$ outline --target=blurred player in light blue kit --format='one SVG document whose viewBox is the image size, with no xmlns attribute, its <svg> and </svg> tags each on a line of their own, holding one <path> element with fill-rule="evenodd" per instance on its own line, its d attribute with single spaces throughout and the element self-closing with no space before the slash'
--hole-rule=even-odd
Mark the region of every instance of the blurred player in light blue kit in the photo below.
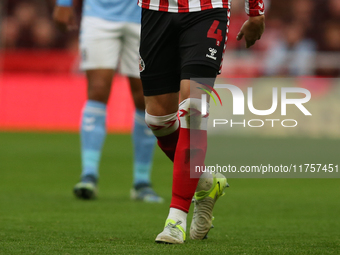
<svg viewBox="0 0 340 255">
<path fill-rule="evenodd" d="M 83 109 L 81 127 L 81 146 L 82 168 L 81 180 L 74 188 L 74 192 L 77 197 L 87 199 L 95 197 L 98 178 L 98 171 L 102 148 L 106 134 L 106 109 L 111 87 L 112 81 L 117 69 L 129 78 L 132 94 L 136 108 L 133 133 L 134 154 L 133 175 L 133 188 L 131 192 L 131 198 L 148 202 L 160 202 L 164 200 L 156 194 L 151 187 L 150 175 L 155 141 L 155 137 L 149 130 L 144 121 L 145 115 L 145 109 L 142 85 L 139 76 L 138 54 L 140 35 L 141 8 L 136 4 L 136 0 L 84 0 L 80 34 L 81 68 L 86 71 L 88 94 L 88 98 Z M 72 0 L 58 0 L 53 14 L 55 22 L 63 29 L 72 28 L 75 24 L 73 14 Z"/>
</svg>

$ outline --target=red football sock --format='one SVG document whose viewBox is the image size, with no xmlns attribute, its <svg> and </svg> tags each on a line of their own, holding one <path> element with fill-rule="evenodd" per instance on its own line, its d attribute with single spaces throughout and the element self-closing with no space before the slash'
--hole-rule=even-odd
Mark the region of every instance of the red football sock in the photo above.
<svg viewBox="0 0 340 255">
<path fill-rule="evenodd" d="M 160 137 L 157 137 L 159 146 L 162 150 L 169 158 L 170 160 L 174 162 L 174 157 L 176 149 L 179 136 L 180 132 L 180 127 L 178 127 L 176 131 L 168 135 Z"/>
<path fill-rule="evenodd" d="M 176 208 L 188 213 L 190 207 L 192 198 L 194 195 L 199 179 L 200 174 L 193 174 L 195 170 L 195 166 L 203 166 L 207 147 L 207 130 L 199 130 L 184 128 L 180 128 L 179 137 L 175 154 L 173 175 L 172 198 L 170 207 Z M 191 170 L 192 176 L 189 175 Z M 196 178 L 189 178 L 194 177 Z"/>
</svg>

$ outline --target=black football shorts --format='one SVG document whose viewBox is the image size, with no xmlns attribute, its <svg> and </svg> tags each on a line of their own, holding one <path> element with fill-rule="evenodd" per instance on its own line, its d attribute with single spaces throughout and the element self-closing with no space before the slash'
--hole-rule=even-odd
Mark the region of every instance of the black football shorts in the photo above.
<svg viewBox="0 0 340 255">
<path fill-rule="evenodd" d="M 140 53 L 140 73 L 143 85 L 144 96 L 149 96 L 165 94 L 179 91 L 180 87 L 180 81 L 183 79 L 198 78 L 215 78 L 220 70 L 223 55 L 225 48 L 226 37 L 228 32 L 229 20 L 229 9 L 217 8 L 203 11 L 187 13 L 172 13 L 142 9 Z"/>
</svg>

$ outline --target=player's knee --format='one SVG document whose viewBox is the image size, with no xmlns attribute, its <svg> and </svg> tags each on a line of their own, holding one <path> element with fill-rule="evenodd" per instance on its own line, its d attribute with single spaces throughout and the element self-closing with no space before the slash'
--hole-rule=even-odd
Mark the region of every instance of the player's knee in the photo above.
<svg viewBox="0 0 340 255">
<path fill-rule="evenodd" d="M 90 82 L 89 81 L 88 88 L 88 95 L 89 99 L 99 101 L 107 104 L 110 93 L 111 86 L 111 82 L 106 82 L 108 81 L 98 79 L 98 80 Z"/>
<path fill-rule="evenodd" d="M 160 116 L 155 116 L 151 115 L 146 112 L 145 117 L 145 121 L 149 128 L 151 129 L 155 136 L 160 137 L 168 135 L 176 131 L 179 127 L 179 122 L 177 114 L 177 112 L 168 115 Z"/>
</svg>

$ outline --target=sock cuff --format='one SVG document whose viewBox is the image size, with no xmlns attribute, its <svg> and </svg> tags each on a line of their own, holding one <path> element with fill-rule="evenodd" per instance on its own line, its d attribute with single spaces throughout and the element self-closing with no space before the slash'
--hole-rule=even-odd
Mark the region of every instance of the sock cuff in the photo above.
<svg viewBox="0 0 340 255">
<path fill-rule="evenodd" d="M 186 218 L 188 213 L 185 211 L 178 209 L 179 208 L 170 207 L 169 212 L 170 217 L 171 215 L 175 215 L 180 218 Z"/>
<path fill-rule="evenodd" d="M 177 114 L 177 112 L 167 115 L 161 116 L 155 116 L 151 115 L 146 112 L 145 113 L 145 121 L 148 126 L 152 131 L 156 137 L 159 137 L 166 136 L 174 132 L 178 129 L 179 125 L 179 120 Z"/>
<path fill-rule="evenodd" d="M 84 109 L 83 107 L 83 112 L 85 113 L 89 113 L 97 115 L 106 115 L 106 108 L 107 108 L 106 104 L 101 102 L 92 100 L 88 100 L 85 104 Z"/>
<path fill-rule="evenodd" d="M 106 109 L 107 105 L 106 104 L 99 101 L 91 100 L 87 100 L 86 105 L 87 106 L 89 106 L 97 108 Z"/>
</svg>

